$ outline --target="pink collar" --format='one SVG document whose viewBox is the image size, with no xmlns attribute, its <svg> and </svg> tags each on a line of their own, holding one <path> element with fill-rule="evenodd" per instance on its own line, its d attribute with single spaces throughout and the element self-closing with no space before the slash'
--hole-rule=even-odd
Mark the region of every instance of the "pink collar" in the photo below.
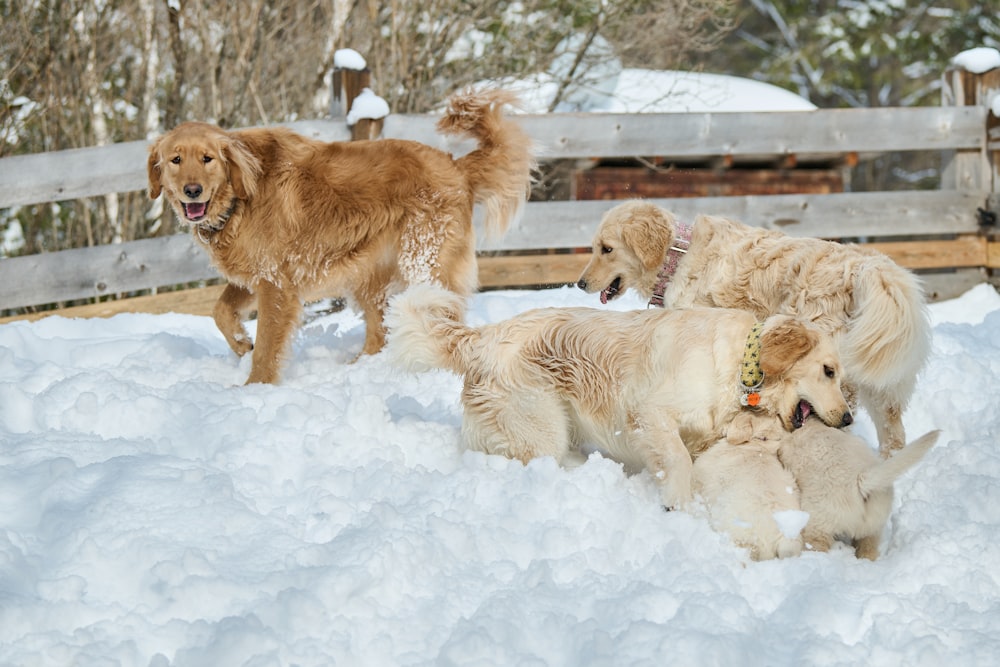
<svg viewBox="0 0 1000 667">
<path fill-rule="evenodd" d="M 654 287 L 653 292 L 648 304 L 650 306 L 664 307 L 664 295 L 667 285 L 674 275 L 681 257 L 689 249 L 692 231 L 692 226 L 681 222 L 676 222 L 674 244 L 670 246 L 664 263 L 657 275 L 657 282 Z"/>
</svg>

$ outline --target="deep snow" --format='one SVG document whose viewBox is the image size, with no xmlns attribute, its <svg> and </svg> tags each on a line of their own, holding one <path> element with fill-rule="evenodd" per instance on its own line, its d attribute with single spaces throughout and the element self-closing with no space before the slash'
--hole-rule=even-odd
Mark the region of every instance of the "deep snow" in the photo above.
<svg viewBox="0 0 1000 667">
<path fill-rule="evenodd" d="M 249 371 L 249 359 L 236 360 L 208 317 L 124 314 L 105 320 L 48 319 L 0 326 L 0 665 L 747 665 L 994 665 L 1000 658 L 1000 296 L 984 284 L 959 299 L 933 306 L 934 350 L 904 422 L 911 438 L 937 427 L 944 433 L 925 461 L 898 482 L 896 504 L 879 562 L 858 561 L 848 549 L 756 564 L 697 515 L 662 511 L 649 473 L 627 478 L 617 464 L 596 455 L 578 469 L 562 470 L 550 458 L 522 464 L 461 449 L 459 379 L 442 371 L 413 376 L 390 367 L 383 354 L 349 364 L 363 342 L 363 324 L 350 311 L 317 317 L 300 330 L 282 386 L 239 386 Z M 599 305 L 596 298 L 569 287 L 537 292 L 505 291 L 477 295 L 471 303 L 471 322 L 495 321 L 537 305 Z M 863 415 L 857 430 L 871 442 L 874 429 Z M 643 307 L 631 294 L 610 308 Z"/>
</svg>

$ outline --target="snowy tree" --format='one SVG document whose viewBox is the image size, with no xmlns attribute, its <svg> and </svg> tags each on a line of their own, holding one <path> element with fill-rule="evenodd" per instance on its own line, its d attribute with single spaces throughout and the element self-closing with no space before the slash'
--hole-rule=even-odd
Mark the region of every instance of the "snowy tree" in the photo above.
<svg viewBox="0 0 1000 667">
<path fill-rule="evenodd" d="M 589 70 L 609 55 L 594 44 L 609 44 L 620 57 L 664 66 L 690 62 L 691 55 L 710 47 L 724 29 L 731 0 L 503 0 L 487 3 L 464 0 L 237 0 L 68 0 L 56 3 L 0 1 L 0 156 L 64 149 L 145 138 L 185 120 L 199 119 L 230 127 L 276 123 L 326 115 L 335 50 L 346 46 L 363 53 L 371 67 L 375 92 L 388 101 L 394 114 L 434 109 L 455 89 L 475 81 L 544 71 L 560 56 L 574 64 L 564 72 L 563 95 L 586 83 Z M 141 192 L 8 211 L 0 221 L 20 220 L 26 253 L 122 241 L 174 230 L 171 217 L 153 209 Z"/>
<path fill-rule="evenodd" d="M 764 80 L 789 87 L 821 107 L 908 106 L 938 104 L 941 75 L 953 54 L 977 46 L 1000 47 L 1000 13 L 979 0 L 748 0 L 739 16 L 734 38 L 720 44 L 708 60 L 711 68 Z"/>
</svg>

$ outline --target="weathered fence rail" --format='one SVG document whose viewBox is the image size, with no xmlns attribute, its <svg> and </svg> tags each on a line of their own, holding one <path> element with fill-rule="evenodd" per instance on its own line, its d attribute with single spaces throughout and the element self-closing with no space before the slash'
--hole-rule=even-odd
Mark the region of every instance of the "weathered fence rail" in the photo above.
<svg viewBox="0 0 1000 667">
<path fill-rule="evenodd" d="M 794 235 L 868 242 L 910 268 L 938 272 L 925 276 L 932 289 L 947 297 L 1000 269 L 1000 246 L 983 222 L 999 210 L 997 155 L 1000 151 L 1000 124 L 986 105 L 964 101 L 971 106 L 834 110 L 771 113 L 617 114 L 570 114 L 524 115 L 517 118 L 536 143 L 542 160 L 651 156 L 680 159 L 717 156 L 779 161 L 784 157 L 876 154 L 900 151 L 941 151 L 946 174 L 941 190 L 664 199 L 656 201 L 689 220 L 699 213 L 721 214 Z M 0 311 L 107 296 L 219 278 L 189 235 L 182 235 L 0 260 Z M 485 287 L 555 284 L 574 281 L 589 256 L 579 250 L 588 246 L 598 220 L 616 201 L 530 202 L 518 227 L 480 252 L 480 279 Z M 146 142 L 133 143 L 0 159 L 0 208 L 145 189 Z M 217 289 L 205 292 L 107 302 L 63 312 L 82 315 L 105 314 L 126 310 L 205 312 Z M 385 118 L 382 136 L 413 139 L 461 153 L 463 145 L 448 145 L 434 131 L 435 117 L 399 115 Z M 289 124 L 299 132 L 323 140 L 350 140 L 351 132 L 340 119 Z"/>
<path fill-rule="evenodd" d="M 533 138 L 543 159 L 651 156 L 686 158 L 717 156 L 760 158 L 846 153 L 880 153 L 911 150 L 984 151 L 987 108 L 979 106 L 819 110 L 807 112 L 654 114 L 553 114 L 519 116 L 519 122 Z M 111 145 L 5 158 L 0 161 L 0 208 L 141 190 L 146 187 L 145 164 L 148 143 L 139 141 Z M 443 138 L 433 130 L 437 118 L 427 115 L 400 115 L 386 117 L 382 137 L 411 139 L 443 148 Z M 288 123 L 288 127 L 314 138 L 329 141 L 350 141 L 350 131 L 340 119 Z"/>
</svg>

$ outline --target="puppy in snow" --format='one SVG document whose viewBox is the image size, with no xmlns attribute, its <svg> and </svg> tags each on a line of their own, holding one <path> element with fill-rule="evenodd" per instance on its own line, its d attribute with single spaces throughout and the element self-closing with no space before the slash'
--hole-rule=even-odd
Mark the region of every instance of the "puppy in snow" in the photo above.
<svg viewBox="0 0 1000 667">
<path fill-rule="evenodd" d="M 727 533 L 737 545 L 748 549 L 754 561 L 798 556 L 804 547 L 800 533 L 808 516 L 801 511 L 798 488 L 792 474 L 783 467 L 777 456 L 778 447 L 787 433 L 777 418 L 745 409 L 737 415 L 728 427 L 726 437 L 720 440 L 695 460 L 693 467 L 693 490 L 706 503 L 710 524 L 718 531 Z"/>
<path fill-rule="evenodd" d="M 807 548 L 818 551 L 828 551 L 835 540 L 853 545 L 857 557 L 874 560 L 878 557 L 881 537 L 891 511 L 894 497 L 893 486 L 896 479 L 921 460 L 938 439 L 940 431 L 931 431 L 884 460 L 860 437 L 839 429 L 829 427 L 816 419 L 807 419 L 801 428 L 792 433 L 782 433 L 777 456 L 794 477 L 799 488 L 801 506 L 810 516 L 801 536 Z"/>
</svg>

